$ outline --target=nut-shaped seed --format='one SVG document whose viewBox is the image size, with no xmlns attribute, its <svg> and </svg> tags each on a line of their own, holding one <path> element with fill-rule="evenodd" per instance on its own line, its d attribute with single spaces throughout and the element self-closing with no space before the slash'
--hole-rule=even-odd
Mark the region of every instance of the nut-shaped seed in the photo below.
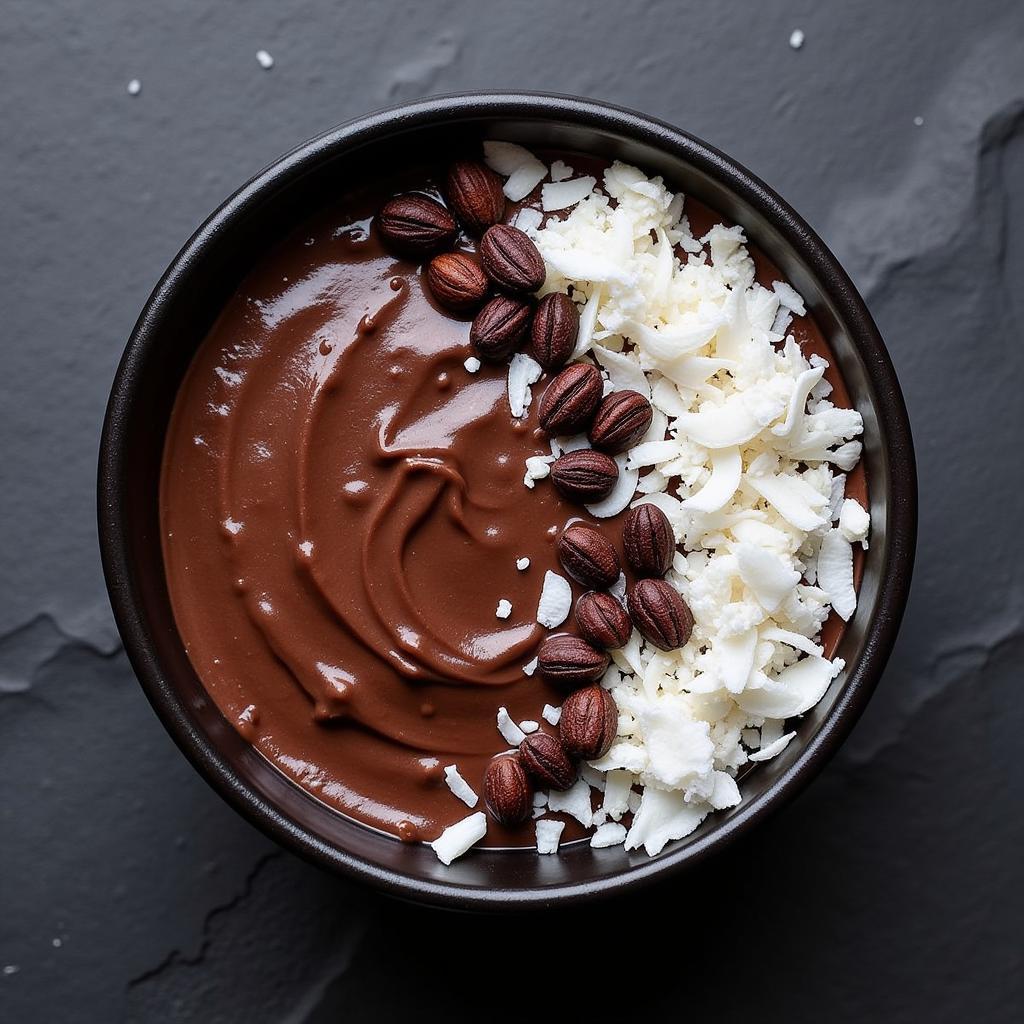
<svg viewBox="0 0 1024 1024">
<path fill-rule="evenodd" d="M 497 822 L 506 825 L 516 825 L 525 820 L 531 813 L 533 788 L 517 754 L 505 754 L 493 758 L 486 769 L 484 779 L 484 798 L 488 809 Z"/>
<path fill-rule="evenodd" d="M 671 585 L 661 579 L 643 579 L 636 582 L 627 592 L 628 610 L 635 625 L 644 638 L 657 647 L 666 651 L 681 648 L 688 642 L 693 628 L 692 613 L 683 599 Z"/>
<path fill-rule="evenodd" d="M 504 224 L 495 224 L 484 232 L 479 249 L 482 265 L 487 274 L 500 288 L 514 292 L 534 292 L 543 284 L 546 274 L 544 260 L 530 238 L 520 229 Z"/>
<path fill-rule="evenodd" d="M 427 270 L 427 283 L 436 300 L 443 306 L 454 311 L 463 312 L 478 307 L 485 297 L 488 289 L 487 277 L 477 263 L 465 253 L 441 253 L 432 259 Z"/>
<path fill-rule="evenodd" d="M 553 292 L 541 297 L 531 326 L 530 343 L 530 354 L 547 371 L 555 370 L 563 366 L 571 356 L 576 344 L 579 328 L 579 313 L 576 305 L 565 293 Z"/>
<path fill-rule="evenodd" d="M 611 392 L 601 400 L 589 430 L 589 437 L 594 447 L 613 454 L 625 451 L 631 447 L 646 433 L 652 422 L 653 412 L 651 404 L 643 395 L 631 390 Z"/>
<path fill-rule="evenodd" d="M 571 577 L 586 586 L 596 589 L 608 587 L 618 579 L 620 572 L 620 562 L 614 547 L 608 539 L 596 529 L 582 524 L 573 524 L 563 531 L 557 543 L 557 552 L 562 566 Z"/>
<path fill-rule="evenodd" d="M 506 203 L 502 182 L 496 173 L 484 164 L 477 161 L 461 160 L 452 164 L 448 172 L 446 193 L 448 200 L 458 219 L 471 234 L 479 236 L 489 227 L 503 220 Z"/>
<path fill-rule="evenodd" d="M 627 643 L 632 631 L 632 624 L 628 614 L 620 602 L 609 594 L 597 591 L 590 591 L 581 596 L 575 605 L 575 617 L 578 628 L 585 639 L 596 647 L 604 649 L 619 649 Z"/>
<path fill-rule="evenodd" d="M 608 666 L 610 659 L 606 652 L 598 650 L 581 638 L 568 634 L 557 634 L 546 637 L 540 644 L 537 655 L 538 664 L 537 669 L 544 678 L 566 689 L 573 689 L 596 681 L 602 677 Z"/>
<path fill-rule="evenodd" d="M 518 346 L 530 323 L 531 307 L 526 300 L 509 296 L 496 296 L 487 302 L 473 320 L 470 333 L 470 341 L 481 356 L 492 361 L 501 361 L 507 358 Z"/>
<path fill-rule="evenodd" d="M 618 708 L 610 692 L 597 684 L 576 691 L 568 696 L 562 706 L 559 728 L 559 733 L 563 748 L 570 757 L 587 760 L 595 760 L 607 753 L 615 738 L 618 724 Z"/>
<path fill-rule="evenodd" d="M 410 193 L 394 197 L 383 205 L 375 221 L 376 228 L 388 248 L 401 255 L 419 257 L 449 246 L 454 242 L 457 231 L 456 223 L 447 209 L 429 196 L 416 193 Z"/>
<path fill-rule="evenodd" d="M 539 731 L 530 735 L 520 744 L 519 756 L 528 772 L 544 789 L 566 790 L 575 782 L 577 775 L 576 767 L 567 755 L 558 739 L 547 733 Z"/>
<path fill-rule="evenodd" d="M 559 373 L 546 388 L 539 407 L 538 416 L 541 427 L 551 434 L 562 435 L 576 433 L 588 425 L 601 399 L 603 385 L 600 373 L 593 364 L 578 362 L 568 366 Z"/>
<path fill-rule="evenodd" d="M 582 449 L 562 454 L 552 465 L 550 473 L 553 484 L 563 497 L 584 504 L 596 503 L 608 496 L 616 484 L 619 473 L 618 466 L 611 457 L 593 450 Z"/>
<path fill-rule="evenodd" d="M 627 562 L 639 576 L 663 576 L 671 565 L 675 546 L 674 532 L 668 518 L 661 509 L 651 503 L 644 503 L 632 509 L 626 516 L 623 527 L 623 545 Z"/>
</svg>

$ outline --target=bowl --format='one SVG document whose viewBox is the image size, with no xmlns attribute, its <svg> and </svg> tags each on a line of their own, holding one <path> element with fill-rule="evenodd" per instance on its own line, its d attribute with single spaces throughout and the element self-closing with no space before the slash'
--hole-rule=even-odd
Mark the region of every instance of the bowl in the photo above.
<svg viewBox="0 0 1024 1024">
<path fill-rule="evenodd" d="M 130 337 L 114 381 L 102 434 L 98 488 L 99 528 L 105 578 L 124 646 L 144 691 L 169 733 L 201 774 L 239 812 L 282 845 L 315 862 L 401 897 L 462 910 L 520 909 L 595 898 L 652 883 L 707 858 L 792 799 L 819 772 L 850 731 L 879 680 L 896 636 L 910 584 L 916 528 L 916 486 L 912 442 L 905 406 L 891 361 L 863 301 L 831 252 L 789 205 L 737 162 L 683 131 L 637 113 L 583 99 L 537 94 L 473 94 L 434 98 L 382 111 L 339 126 L 301 145 L 256 175 L 214 212 L 177 255 L 153 291 Z M 798 722 L 796 742 L 745 778 L 741 804 L 708 817 L 698 830 L 651 859 L 643 852 L 569 845 L 553 858 L 532 852 L 479 850 L 445 868 L 427 846 L 407 845 L 346 818 L 285 778 L 235 731 L 204 690 L 185 653 L 172 615 L 160 546 L 158 495 L 162 450 L 172 404 L 190 361 L 219 311 L 261 252 L 351 183 L 360 183 L 390 162 L 486 137 L 500 138 L 533 146 L 587 151 L 637 164 L 738 223 L 801 292 L 827 339 L 865 427 L 863 458 L 870 491 L 872 542 L 865 558 L 859 604 L 836 653 L 848 664 L 819 703 Z"/>
</svg>

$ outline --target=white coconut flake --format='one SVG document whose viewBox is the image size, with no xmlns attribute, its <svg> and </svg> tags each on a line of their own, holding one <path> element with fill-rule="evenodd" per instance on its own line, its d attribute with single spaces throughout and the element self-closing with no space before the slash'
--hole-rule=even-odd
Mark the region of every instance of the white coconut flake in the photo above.
<svg viewBox="0 0 1024 1024">
<path fill-rule="evenodd" d="M 619 577 L 608 589 L 609 592 L 620 604 L 624 604 L 627 586 L 626 578 L 624 573 L 620 571 Z"/>
<path fill-rule="evenodd" d="M 545 628 L 553 629 L 561 625 L 567 618 L 572 606 L 572 592 L 570 583 L 562 576 L 548 569 L 545 574 L 536 617 L 536 621 Z"/>
<path fill-rule="evenodd" d="M 628 801 L 634 777 L 627 771 L 619 769 L 607 772 L 602 810 L 607 817 L 617 821 L 628 810 Z"/>
<path fill-rule="evenodd" d="M 456 765 L 449 765 L 444 768 L 445 782 L 453 794 L 471 808 L 475 807 L 479 801 L 479 797 L 460 774 Z"/>
<path fill-rule="evenodd" d="M 517 559 L 516 564 L 517 571 L 526 571 L 529 567 L 531 563 L 529 558 L 524 556 Z"/>
<path fill-rule="evenodd" d="M 539 728 L 539 722 L 532 720 L 525 720 L 519 723 L 519 727 L 522 732 L 527 735 L 537 731 Z"/>
<path fill-rule="evenodd" d="M 837 614 L 846 622 L 851 618 L 856 608 L 857 599 L 853 579 L 853 565 L 852 546 L 839 529 L 831 529 L 822 540 L 816 564 L 818 586 L 824 591 Z"/>
<path fill-rule="evenodd" d="M 832 680 L 844 666 L 842 660 L 829 661 L 819 657 L 809 656 L 784 669 L 775 679 L 764 679 L 761 686 L 756 688 L 749 686 L 735 698 L 740 707 L 749 714 L 784 720 L 804 713 L 816 704 L 827 691 Z"/>
<path fill-rule="evenodd" d="M 848 498 L 843 501 L 840 509 L 838 519 L 838 528 L 843 537 L 851 543 L 860 542 L 867 548 L 867 538 L 870 525 L 870 515 L 856 499 Z"/>
<path fill-rule="evenodd" d="M 516 353 L 511 360 L 508 373 L 508 397 L 510 409 L 513 417 L 519 419 L 523 417 L 532 400 L 531 385 L 540 379 L 543 372 L 541 365 L 524 353 Z"/>
<path fill-rule="evenodd" d="M 778 755 L 788 746 L 792 739 L 796 736 L 796 732 L 790 732 L 779 738 L 756 752 L 749 755 L 749 760 L 756 762 L 766 761 Z"/>
<path fill-rule="evenodd" d="M 564 812 L 575 818 L 585 827 L 590 827 L 593 817 L 591 805 L 590 787 L 584 779 L 580 778 L 567 790 L 563 792 L 553 790 L 549 793 L 548 804 L 549 810 L 553 812 Z"/>
<path fill-rule="evenodd" d="M 713 787 L 707 799 L 712 808 L 721 810 L 738 805 L 741 801 L 741 796 L 735 779 L 725 771 L 713 771 Z"/>
<path fill-rule="evenodd" d="M 552 164 L 550 170 L 550 174 L 552 181 L 557 182 L 563 181 L 573 176 L 574 172 L 573 168 L 561 160 L 555 160 Z"/>
<path fill-rule="evenodd" d="M 716 638 L 713 642 L 712 650 L 719 676 L 728 691 L 738 693 L 744 689 L 753 669 L 755 652 L 758 636 L 757 629 L 749 629 L 744 632 L 727 637 Z"/>
<path fill-rule="evenodd" d="M 682 502 L 684 508 L 697 512 L 710 513 L 718 511 L 730 501 L 739 486 L 742 475 L 742 457 L 738 447 L 730 447 L 711 451 L 712 474 L 700 490 Z"/>
<path fill-rule="evenodd" d="M 515 216 L 510 223 L 528 235 L 533 234 L 541 225 L 543 221 L 543 212 L 533 207 L 523 207 Z"/>
<path fill-rule="evenodd" d="M 649 399 L 651 395 L 651 386 L 638 361 L 630 356 L 599 346 L 593 349 L 593 354 L 600 364 L 604 367 L 615 390 L 635 390 Z"/>
<path fill-rule="evenodd" d="M 497 727 L 500 734 L 510 746 L 517 747 L 525 738 L 525 734 L 511 718 L 506 708 L 503 706 L 499 708 L 497 715 Z"/>
<path fill-rule="evenodd" d="M 628 831 L 624 826 L 615 822 L 606 822 L 598 827 L 592 835 L 590 841 L 590 847 L 597 849 L 606 848 L 621 845 L 625 840 Z"/>
<path fill-rule="evenodd" d="M 630 850 L 642 846 L 651 857 L 658 854 L 669 841 L 683 838 L 695 830 L 707 814 L 707 806 L 688 804 L 682 791 L 668 791 L 647 787 L 644 791 L 625 841 L 625 849 Z"/>
<path fill-rule="evenodd" d="M 495 614 L 498 619 L 508 619 L 510 616 L 513 608 L 512 603 L 508 600 L 503 598 L 498 602 Z"/>
<path fill-rule="evenodd" d="M 485 836 L 487 828 L 486 815 L 482 812 L 476 812 L 445 829 L 439 838 L 429 845 L 444 865 L 450 865 L 454 860 L 463 855 Z"/>
<path fill-rule="evenodd" d="M 550 724 L 554 726 L 558 726 L 561 716 L 561 707 L 557 708 L 545 703 L 542 712 L 542 717 Z"/>
<path fill-rule="evenodd" d="M 601 291 L 600 287 L 594 287 L 581 312 L 576 345 L 571 357 L 572 362 L 577 360 L 593 347 L 593 335 L 596 323 L 597 313 L 601 299 Z"/>
<path fill-rule="evenodd" d="M 522 167 L 539 161 L 530 150 L 518 144 L 497 140 L 488 140 L 483 142 L 484 159 L 488 166 L 498 174 L 507 177 L 514 173 Z"/>
<path fill-rule="evenodd" d="M 638 470 L 627 466 L 627 455 L 616 455 L 615 460 L 619 469 L 618 478 L 612 490 L 607 497 L 600 502 L 585 506 L 590 514 L 596 518 L 609 518 L 617 515 L 628 507 L 635 493 L 639 476 Z"/>
<path fill-rule="evenodd" d="M 463 364 L 467 372 L 474 374 L 480 370 L 482 365 L 480 360 L 476 357 L 471 356 L 466 359 Z"/>
<path fill-rule="evenodd" d="M 527 677 L 532 677 L 536 670 L 538 663 L 538 658 L 535 657 L 523 665 L 522 671 Z"/>
<path fill-rule="evenodd" d="M 547 175 L 547 167 L 534 157 L 531 160 L 519 166 L 508 178 L 503 188 L 505 196 L 513 202 L 518 202 L 530 194 L 534 189 Z"/>
<path fill-rule="evenodd" d="M 806 313 L 806 308 L 802 298 L 791 285 L 782 281 L 775 281 L 772 285 L 772 289 L 779 298 L 780 304 L 792 310 L 795 315 L 803 317 Z"/>
<path fill-rule="evenodd" d="M 557 854 L 560 843 L 560 838 L 565 827 L 565 822 L 554 820 L 539 820 L 536 824 L 536 846 L 539 854 Z"/>
<path fill-rule="evenodd" d="M 751 543 L 742 543 L 734 546 L 740 577 L 753 593 L 768 614 L 774 612 L 789 595 L 800 579 L 800 573 L 791 567 L 778 555 L 764 548 Z"/>
<path fill-rule="evenodd" d="M 595 178 L 588 176 L 569 181 L 565 180 L 555 181 L 542 187 L 541 197 L 542 209 L 547 212 L 559 210 L 575 205 L 590 194 L 596 182 Z"/>
</svg>

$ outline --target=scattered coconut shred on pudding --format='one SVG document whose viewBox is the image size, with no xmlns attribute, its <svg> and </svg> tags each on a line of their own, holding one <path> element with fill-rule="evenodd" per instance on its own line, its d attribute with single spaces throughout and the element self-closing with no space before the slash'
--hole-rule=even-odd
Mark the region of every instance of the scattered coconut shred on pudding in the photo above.
<svg viewBox="0 0 1024 1024">
<path fill-rule="evenodd" d="M 524 206 L 512 222 L 532 239 L 544 261 L 547 276 L 537 296 L 568 296 L 580 317 L 565 390 L 572 396 L 600 372 L 599 394 L 651 409 L 648 427 L 614 458 L 616 481 L 586 508 L 598 520 L 653 505 L 641 543 L 666 519 L 673 535 L 667 568 L 625 596 L 624 579 L 609 580 L 586 614 L 608 635 L 611 663 L 598 682 L 614 702 L 601 756 L 584 762 L 575 783 L 532 796 L 538 852 L 556 853 L 563 824 L 544 815 L 564 811 L 592 831 L 591 846 L 641 848 L 651 855 L 693 831 L 709 813 L 741 802 L 736 776 L 742 765 L 775 757 L 795 735 L 784 723 L 814 707 L 844 667 L 842 659 L 825 659 L 820 632 L 832 608 L 845 621 L 855 611 L 853 544 L 867 545 L 869 514 L 855 499 L 844 497 L 846 475 L 860 460 L 861 415 L 831 403 L 824 358 L 805 355 L 787 327 L 807 310 L 796 290 L 779 280 L 770 289 L 757 283 L 742 228 L 716 225 L 701 239 L 691 235 L 684 198 L 636 168 L 616 161 L 598 181 L 557 161 L 549 168 L 520 145 L 485 142 L 485 161 L 504 179 L 507 198 L 519 202 L 539 188 L 539 206 Z M 528 736 L 505 715 L 501 733 L 508 740 L 524 738 L 516 764 L 507 756 L 493 782 L 497 795 L 530 791 L 518 781 L 520 759 L 538 780 L 559 769 L 540 732 Z M 526 489 L 557 484 L 559 457 L 591 448 L 586 433 L 552 437 L 550 457 L 532 458 L 524 469 Z M 520 352 L 511 358 L 507 385 L 513 416 L 525 415 L 545 368 Z M 546 627 L 557 629 L 571 611 L 572 591 L 564 577 L 548 572 L 536 618 Z M 479 812 L 446 830 L 433 847 L 446 864 L 480 839 L 487 823 Z M 676 641 L 659 639 L 657 618 L 671 605 L 664 584 L 682 600 L 673 622 L 689 617 Z M 630 605 L 633 621 L 643 625 L 644 601 L 654 601 L 655 629 L 635 630 L 618 609 Z M 600 562 L 598 540 L 582 534 L 574 557 Z M 601 466 L 585 455 L 579 473 L 593 475 Z M 560 710 L 546 705 L 544 721 L 558 723 Z M 591 789 L 603 794 L 593 812 Z M 561 711 L 563 741 L 567 707 Z"/>
</svg>

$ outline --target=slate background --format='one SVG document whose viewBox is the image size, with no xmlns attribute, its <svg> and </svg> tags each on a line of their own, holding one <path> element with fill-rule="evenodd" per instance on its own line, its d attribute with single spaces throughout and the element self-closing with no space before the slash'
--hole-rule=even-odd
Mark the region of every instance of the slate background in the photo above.
<svg viewBox="0 0 1024 1024">
<path fill-rule="evenodd" d="M 0 360 L 0 1020 L 21 1021 L 294 1022 L 501 1019 L 535 1009 L 616 1020 L 615 1014 L 771 1021 L 1010 1021 L 1022 1013 L 1022 775 L 1024 592 L 1020 545 L 1024 268 L 1024 10 L 1018 0 L 957 2 L 580 3 L 358 2 L 354 0 L 134 3 L 129 0 L 5 0 L 0 26 Z M 922 505 L 916 582 L 899 645 L 877 697 L 841 754 L 797 803 L 719 860 L 649 895 L 548 919 L 497 923 L 404 907 L 318 872 L 275 847 L 218 800 L 175 750 L 145 702 L 116 639 L 99 570 L 94 521 L 94 469 L 102 408 L 123 343 L 150 288 L 190 231 L 244 178 L 304 138 L 374 107 L 447 90 L 518 87 L 580 93 L 643 109 L 693 131 L 745 162 L 794 203 L 837 251 L 868 298 L 902 377 L 918 443 Z M 654 950 L 644 923 L 655 913 L 674 941 Z M 491 981 L 483 1000 L 469 998 L 470 981 Z M 256 63 L 259 47 L 275 56 L 271 72 Z M 787 43 L 795 27 L 807 34 L 802 50 Z"/>
</svg>

